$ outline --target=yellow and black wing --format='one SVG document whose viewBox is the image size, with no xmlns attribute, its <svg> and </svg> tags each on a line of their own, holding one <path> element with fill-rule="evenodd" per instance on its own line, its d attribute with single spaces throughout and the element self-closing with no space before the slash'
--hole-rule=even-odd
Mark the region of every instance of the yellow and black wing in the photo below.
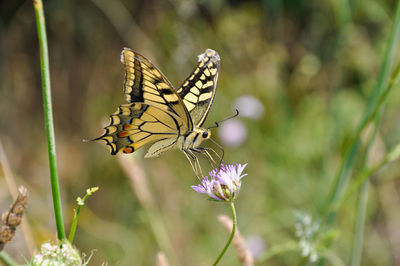
<svg viewBox="0 0 400 266">
<path fill-rule="evenodd" d="M 150 60 L 128 48 L 124 48 L 121 54 L 121 61 L 124 65 L 125 76 L 124 81 L 124 93 L 126 94 L 128 103 L 143 103 L 154 106 L 160 109 L 176 115 L 184 121 L 184 125 L 179 132 L 183 133 L 192 131 L 193 125 L 189 114 L 181 99 L 167 78 L 152 64 Z"/>
<path fill-rule="evenodd" d="M 178 89 L 177 91 L 190 114 L 191 119 L 194 125 L 198 127 L 202 126 L 207 116 L 215 97 L 216 89 L 216 85 L 218 77 L 220 62 L 220 58 L 217 52 L 208 48 L 204 53 L 198 56 L 198 64 L 194 70 Z"/>
<path fill-rule="evenodd" d="M 168 149 L 175 144 L 179 135 L 180 128 L 184 126 L 184 121 L 179 117 L 174 114 L 159 108 L 155 106 L 141 103 L 122 104 L 115 113 L 111 115 L 111 123 L 105 128 L 106 132 L 100 137 L 94 140 L 103 140 L 111 149 L 111 154 L 115 155 L 121 151 L 125 153 L 132 153 L 144 145 L 155 142 L 159 144 L 152 149 L 148 157 L 152 157 L 156 156 L 163 151 Z"/>
<path fill-rule="evenodd" d="M 124 92 L 127 97 L 128 104 L 121 105 L 115 113 L 111 117 L 111 122 L 109 126 L 105 127 L 106 132 L 100 137 L 94 140 L 103 140 L 111 149 L 113 155 L 120 152 L 131 153 L 143 146 L 147 144 L 154 143 L 147 152 L 146 157 L 153 157 L 157 156 L 162 152 L 171 148 L 175 145 L 179 136 L 184 135 L 193 130 L 193 124 L 188 111 L 176 91 L 165 76 L 147 59 L 143 56 L 125 47 L 121 54 L 121 61 L 124 65 Z"/>
</svg>

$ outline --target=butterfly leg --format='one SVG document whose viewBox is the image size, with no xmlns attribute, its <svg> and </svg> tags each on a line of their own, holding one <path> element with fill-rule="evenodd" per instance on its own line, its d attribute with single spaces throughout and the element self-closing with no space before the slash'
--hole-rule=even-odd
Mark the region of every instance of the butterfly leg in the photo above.
<svg viewBox="0 0 400 266">
<path fill-rule="evenodd" d="M 211 166 L 211 167 L 215 168 L 219 166 L 218 165 L 214 159 L 208 151 L 209 148 L 198 147 L 198 148 L 192 150 L 203 155 L 206 157 Z"/>
<path fill-rule="evenodd" d="M 225 161 L 223 161 L 224 155 L 224 150 L 222 146 L 212 139 L 210 138 L 209 140 L 213 142 L 221 151 L 222 152 L 221 157 L 214 149 L 208 148 L 211 149 L 216 155 L 217 153 L 217 155 L 220 159 L 219 165 Z"/>
<path fill-rule="evenodd" d="M 200 147 L 197 149 L 201 150 L 201 153 L 205 155 L 207 157 L 211 158 L 215 166 L 215 167 L 219 167 L 221 164 L 225 162 L 223 159 L 224 152 L 223 154 L 222 152 L 222 156 L 215 151 L 214 149 L 207 147 Z M 216 163 L 216 162 L 211 155 L 210 152 L 211 152 L 219 159 L 219 163 Z M 223 149 L 222 150 L 223 152 Z"/>
<path fill-rule="evenodd" d="M 214 153 L 216 156 L 217 157 L 218 157 L 220 161 L 218 161 L 220 162 L 216 165 L 219 166 L 226 161 L 223 160 L 224 155 L 224 151 L 222 147 L 221 146 L 222 154 L 223 155 L 218 154 L 214 149 L 210 148 L 205 148 L 205 149 L 210 151 Z"/>
<path fill-rule="evenodd" d="M 224 150 L 221 146 L 217 144 L 217 146 L 221 149 L 222 153 L 222 155 L 220 155 L 213 149 L 209 147 L 198 147 L 198 152 L 202 153 L 209 161 L 212 167 L 214 167 L 220 169 L 220 168 L 223 162 L 224 163 L 226 162 L 223 160 L 224 154 Z M 214 154 L 219 158 L 219 162 L 217 165 L 214 159 L 211 155 L 209 151 L 210 151 Z M 213 163 L 210 162 L 212 161 Z M 212 165 L 214 164 L 215 166 Z"/>
<path fill-rule="evenodd" d="M 198 157 L 194 154 L 192 150 L 187 151 L 193 156 L 195 165 L 196 165 L 197 170 L 197 174 L 201 175 L 200 176 L 200 180 L 204 178 L 204 177 L 200 163 Z"/>
<path fill-rule="evenodd" d="M 200 181 L 203 177 L 201 169 L 198 159 L 191 151 L 187 150 L 183 150 L 183 151 L 185 155 L 189 161 L 193 170 L 196 175 L 196 176 Z"/>
</svg>

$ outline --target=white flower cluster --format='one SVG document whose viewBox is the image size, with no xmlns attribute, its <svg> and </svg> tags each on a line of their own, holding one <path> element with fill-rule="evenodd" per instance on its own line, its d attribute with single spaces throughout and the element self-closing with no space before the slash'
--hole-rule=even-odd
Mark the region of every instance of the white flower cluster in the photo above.
<svg viewBox="0 0 400 266">
<path fill-rule="evenodd" d="M 32 259 L 31 264 L 33 266 L 78 266 L 82 265 L 82 260 L 80 256 L 78 251 L 68 242 L 63 243 L 59 244 L 43 243 L 40 249 L 40 253 L 35 255 Z"/>
<path fill-rule="evenodd" d="M 318 258 L 318 255 L 315 243 L 316 242 L 317 234 L 320 228 L 320 221 L 312 221 L 312 217 L 309 213 L 297 211 L 295 213 L 296 224 L 295 222 L 296 231 L 296 235 L 299 239 L 299 247 L 301 251 L 302 257 L 308 257 L 310 262 L 316 262 Z"/>
</svg>

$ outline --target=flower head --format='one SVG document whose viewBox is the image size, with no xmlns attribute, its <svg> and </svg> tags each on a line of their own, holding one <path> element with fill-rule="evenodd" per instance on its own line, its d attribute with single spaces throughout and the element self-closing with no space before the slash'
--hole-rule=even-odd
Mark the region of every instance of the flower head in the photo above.
<svg viewBox="0 0 400 266">
<path fill-rule="evenodd" d="M 32 260 L 30 265 L 62 265 L 69 266 L 78 265 L 82 265 L 82 260 L 78 252 L 69 242 L 65 241 L 60 243 L 55 244 L 47 243 L 42 244 L 40 249 L 40 253 L 33 256 Z"/>
<path fill-rule="evenodd" d="M 206 194 L 213 199 L 220 201 L 233 201 L 237 196 L 239 192 L 241 185 L 241 179 L 248 174 L 242 174 L 242 173 L 247 164 L 235 164 L 227 165 L 221 164 L 220 169 L 215 169 L 208 174 L 210 175 L 205 177 L 200 184 L 196 186 L 191 186 L 195 191 L 201 194 Z"/>
<path fill-rule="evenodd" d="M 320 230 L 320 221 L 313 221 L 312 217 L 309 213 L 305 212 L 298 211 L 295 212 L 296 224 L 295 223 L 296 231 L 296 235 L 299 240 L 299 246 L 301 253 L 303 257 L 308 257 L 309 262 L 316 262 L 318 258 L 318 250 L 317 246 L 318 238 L 318 234 Z"/>
<path fill-rule="evenodd" d="M 239 110 L 241 117 L 246 117 L 252 119 L 258 120 L 259 119 L 263 116 L 264 112 L 264 107 L 260 100 L 253 96 L 249 95 L 245 95 L 236 99 L 233 105 L 233 109 L 235 109 Z"/>
<path fill-rule="evenodd" d="M 232 147 L 237 147 L 241 145 L 247 138 L 247 129 L 245 125 L 238 119 L 230 119 L 221 124 L 218 133 L 220 139 L 224 145 Z"/>
</svg>

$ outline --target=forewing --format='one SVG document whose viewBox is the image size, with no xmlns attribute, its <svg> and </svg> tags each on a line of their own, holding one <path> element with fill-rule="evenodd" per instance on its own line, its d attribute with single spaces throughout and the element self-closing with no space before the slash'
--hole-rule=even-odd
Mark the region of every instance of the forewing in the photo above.
<svg viewBox="0 0 400 266">
<path fill-rule="evenodd" d="M 199 60 L 197 66 L 177 91 L 190 114 L 191 119 L 194 125 L 198 127 L 202 126 L 207 116 L 215 97 L 216 89 L 216 85 L 218 77 L 220 62 L 220 58 L 217 52 L 208 48 L 204 53 L 198 56 Z"/>
<path fill-rule="evenodd" d="M 185 106 L 177 93 L 166 77 L 152 64 L 150 60 L 128 48 L 124 48 L 121 54 L 121 61 L 124 65 L 125 74 L 124 85 L 124 91 L 127 97 L 127 101 L 130 103 L 138 102 L 152 105 L 176 115 L 182 119 L 188 130 L 192 130 L 192 121 L 190 120 L 190 116 Z"/>
<path fill-rule="evenodd" d="M 143 146 L 147 144 L 166 139 L 170 139 L 175 142 L 179 135 L 179 130 L 182 130 L 185 126 L 183 120 L 176 115 L 157 106 L 141 103 L 133 103 L 121 105 L 115 113 L 111 115 L 111 121 L 109 126 L 105 127 L 106 132 L 100 137 L 94 140 L 103 140 L 111 149 L 111 154 L 115 155 L 120 152 L 127 153 L 131 153 Z"/>
</svg>

